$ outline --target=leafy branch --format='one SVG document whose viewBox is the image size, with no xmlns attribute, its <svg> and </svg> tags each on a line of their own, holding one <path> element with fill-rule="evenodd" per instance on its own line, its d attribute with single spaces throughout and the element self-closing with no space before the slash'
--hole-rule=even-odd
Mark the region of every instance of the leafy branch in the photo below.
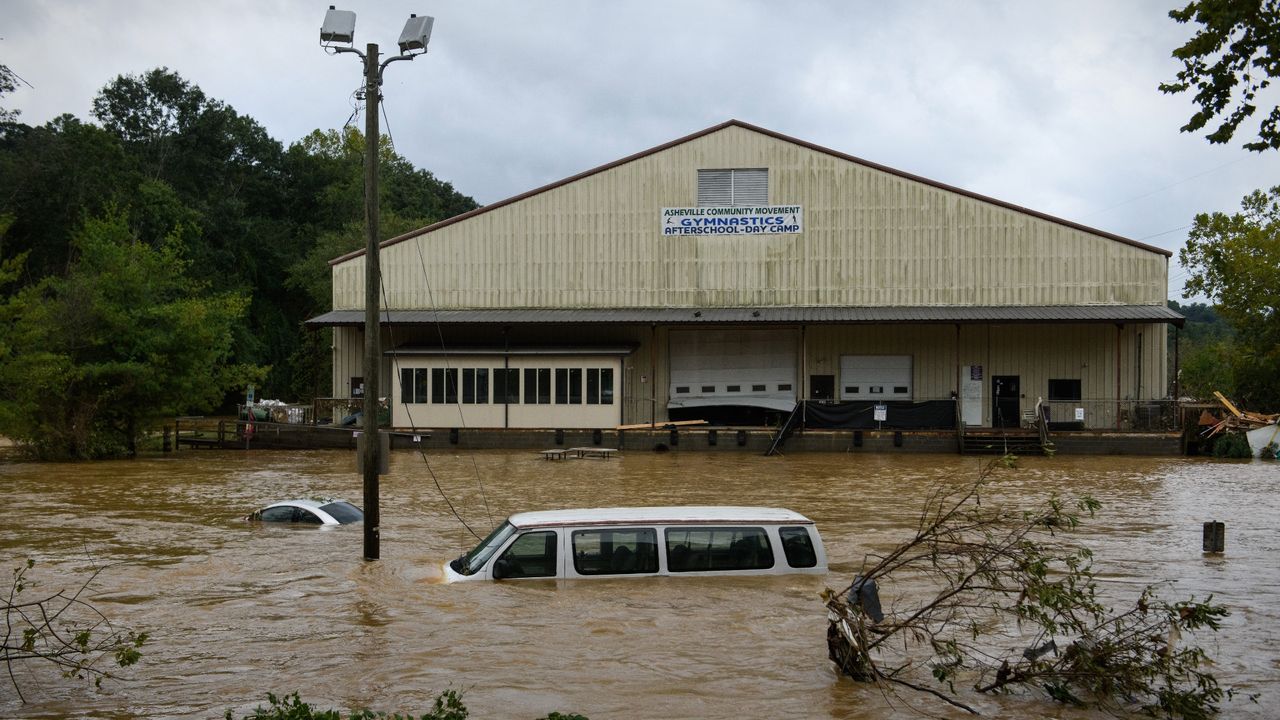
<svg viewBox="0 0 1280 720">
<path fill-rule="evenodd" d="M 1070 502 L 1054 496 L 1033 510 L 1021 511 L 983 505 L 981 495 L 999 460 L 985 466 L 976 482 L 964 486 L 937 488 L 926 502 L 913 537 L 883 556 L 871 556 L 856 579 L 841 592 L 826 591 L 829 655 L 845 675 L 892 690 L 896 685 L 929 694 L 976 715 L 957 690 L 956 682 L 967 682 L 979 693 L 1009 692 L 1018 688 L 1036 689 L 1059 702 L 1119 713 L 1139 710 L 1168 717 L 1199 718 L 1215 714 L 1225 692 L 1206 668 L 1210 660 L 1201 648 L 1179 643 L 1183 632 L 1217 629 L 1228 610 L 1210 601 L 1164 602 L 1148 586 L 1131 608 L 1116 613 L 1099 599 L 1091 552 L 1063 540 L 1101 507 L 1098 501 L 1085 496 Z M 923 596 L 904 594 L 893 607 L 881 610 L 878 589 L 920 586 L 928 588 Z"/>
<path fill-rule="evenodd" d="M 107 566 L 99 567 L 73 592 L 61 590 L 35 600 L 23 599 L 22 594 L 31 590 L 35 585 L 27 576 L 35 561 L 28 559 L 25 565 L 14 569 L 11 586 L 3 605 L 4 629 L 0 652 L 0 660 L 5 666 L 10 682 L 21 701 L 25 701 L 14 666 L 30 661 L 42 661 L 56 666 L 65 676 L 92 680 L 96 688 L 105 679 L 112 677 L 110 667 L 129 667 L 141 659 L 140 647 L 147 641 L 147 634 L 115 627 L 105 615 L 82 597 L 89 586 Z"/>
</svg>

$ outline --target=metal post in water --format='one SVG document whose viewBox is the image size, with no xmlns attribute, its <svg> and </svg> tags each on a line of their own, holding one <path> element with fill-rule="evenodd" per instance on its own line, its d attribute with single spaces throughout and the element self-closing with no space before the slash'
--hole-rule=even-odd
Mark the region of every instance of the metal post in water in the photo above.
<svg viewBox="0 0 1280 720">
<path fill-rule="evenodd" d="M 1223 553 L 1225 550 L 1225 523 L 1217 521 L 1210 521 L 1203 524 L 1203 552 L 1208 553 Z"/>
</svg>

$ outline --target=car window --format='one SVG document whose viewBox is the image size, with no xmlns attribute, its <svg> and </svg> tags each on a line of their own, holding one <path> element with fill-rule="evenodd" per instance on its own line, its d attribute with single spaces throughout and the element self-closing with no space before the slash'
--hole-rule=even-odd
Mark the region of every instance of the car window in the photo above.
<svg viewBox="0 0 1280 720">
<path fill-rule="evenodd" d="M 816 566 L 817 560 L 812 541 L 807 529 L 803 527 L 782 527 L 779 531 L 781 541 L 788 564 L 794 568 L 807 568 Z"/>
<path fill-rule="evenodd" d="M 339 501 L 323 505 L 320 509 L 333 517 L 340 523 L 344 524 L 361 521 L 363 520 L 363 514 L 361 510 L 353 505 L 344 501 Z"/>
<path fill-rule="evenodd" d="M 552 577 L 556 575 L 556 544 L 557 534 L 553 531 L 528 532 L 518 537 L 496 562 L 507 562 L 506 578 Z"/>
<path fill-rule="evenodd" d="M 765 569 L 773 567 L 774 561 L 770 541 L 763 527 L 682 527 L 666 529 L 665 536 L 669 571 L 682 572 Z"/>
<path fill-rule="evenodd" d="M 626 574 L 654 573 L 658 572 L 657 535 L 655 529 L 645 528 L 623 529 L 579 530 L 572 533 L 573 553 L 575 570 L 581 575 Z"/>
<path fill-rule="evenodd" d="M 267 522 L 292 522 L 294 515 L 294 508 L 291 506 L 276 506 L 263 509 L 260 514 L 260 520 Z"/>
<path fill-rule="evenodd" d="M 323 524 L 323 520 L 313 512 L 302 508 L 295 508 L 296 512 L 294 518 L 294 522 L 309 524 Z"/>
</svg>

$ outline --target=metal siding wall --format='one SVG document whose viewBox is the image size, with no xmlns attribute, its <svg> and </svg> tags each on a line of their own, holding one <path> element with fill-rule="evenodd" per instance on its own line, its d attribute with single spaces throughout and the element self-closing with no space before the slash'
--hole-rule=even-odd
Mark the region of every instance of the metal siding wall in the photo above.
<svg viewBox="0 0 1280 720">
<path fill-rule="evenodd" d="M 334 331 L 333 370 L 333 397 L 350 397 L 350 377 L 362 376 L 363 356 L 363 334 L 361 330 L 353 327 L 336 327 Z"/>
<path fill-rule="evenodd" d="M 866 167 L 734 126 L 384 249 L 382 266 L 392 308 L 753 306 L 757 305 L 1000 305 L 1019 304 L 1164 303 L 1167 263 L 1164 256 Z M 770 170 L 770 203 L 804 206 L 805 234 L 761 236 L 662 237 L 659 209 L 695 205 L 698 168 L 764 167 Z M 356 309 L 363 304 L 363 258 L 354 258 L 334 267 L 334 309 Z"/>
<path fill-rule="evenodd" d="M 1115 427 L 1116 329 L 1113 325 L 963 325 L 960 332 L 959 366 L 982 365 L 984 369 L 983 425 L 991 424 L 991 377 L 995 375 L 1018 375 L 1023 396 L 1021 410 L 1033 410 L 1037 397 L 1047 397 L 1049 379 L 1080 379 L 1082 398 L 1090 408 L 1086 423 L 1091 427 Z M 956 332 L 954 326 L 899 326 L 809 326 L 806 330 L 807 374 L 835 374 L 839 383 L 839 356 L 908 354 L 913 356 L 913 400 L 947 399 L 956 387 Z M 1121 400 L 1126 403 L 1156 400 L 1165 396 L 1164 325 L 1129 325 L 1121 333 Z M 1142 332 L 1143 357 L 1141 397 L 1135 397 L 1137 333 Z"/>
</svg>

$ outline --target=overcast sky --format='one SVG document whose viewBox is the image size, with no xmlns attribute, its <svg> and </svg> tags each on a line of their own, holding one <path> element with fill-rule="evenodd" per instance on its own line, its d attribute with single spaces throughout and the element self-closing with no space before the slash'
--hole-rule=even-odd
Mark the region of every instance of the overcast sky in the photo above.
<svg viewBox="0 0 1280 720">
<path fill-rule="evenodd" d="M 1180 1 L 952 2 L 565 0 L 345 0 L 337 7 L 357 12 L 356 41 L 392 50 L 409 12 L 437 18 L 428 56 L 388 67 L 384 88 L 386 125 L 400 153 L 484 205 L 734 118 L 850 154 L 1175 251 L 1197 211 L 1235 211 L 1245 193 L 1280 183 L 1280 153 L 1244 152 L 1241 140 L 1222 147 L 1177 131 L 1193 111 L 1189 97 L 1161 95 L 1157 83 L 1173 79 L 1179 66 L 1169 53 L 1193 33 L 1166 16 Z M 93 95 L 114 77 L 164 66 L 263 125 L 285 145 L 316 129 L 338 128 L 349 120 L 362 73 L 356 56 L 327 56 L 318 45 L 318 30 L 329 3 L 294 0 L 213 0 L 197 3 L 162 0 L 4 0 L 0 17 L 0 59 L 29 83 L 4 100 L 29 124 L 41 124 L 64 112 L 88 119 Z M 1172 266 L 1170 297 L 1179 300 L 1184 271 Z"/>
</svg>

